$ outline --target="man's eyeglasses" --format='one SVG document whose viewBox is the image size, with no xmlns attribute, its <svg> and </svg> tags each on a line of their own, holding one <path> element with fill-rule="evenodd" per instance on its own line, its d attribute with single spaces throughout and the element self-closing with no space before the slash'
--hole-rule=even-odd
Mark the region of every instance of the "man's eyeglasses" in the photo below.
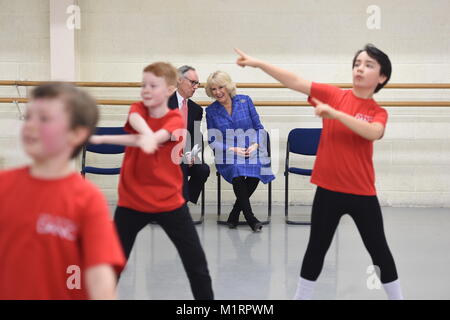
<svg viewBox="0 0 450 320">
<path fill-rule="evenodd" d="M 184 78 L 190 82 L 193 87 L 198 85 L 201 83 L 198 81 L 192 80 L 188 78 L 185 76 L 182 77 Z"/>
</svg>

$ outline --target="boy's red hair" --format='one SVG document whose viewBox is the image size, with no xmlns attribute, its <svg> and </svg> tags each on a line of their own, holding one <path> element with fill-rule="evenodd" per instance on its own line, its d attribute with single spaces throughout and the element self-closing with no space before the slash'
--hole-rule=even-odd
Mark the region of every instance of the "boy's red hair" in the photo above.
<svg viewBox="0 0 450 320">
<path fill-rule="evenodd" d="M 149 65 L 144 68 L 143 72 L 149 72 L 154 74 L 155 76 L 164 78 L 168 86 L 176 86 L 177 82 L 178 76 L 176 68 L 169 63 L 163 62 L 156 62 Z"/>
</svg>

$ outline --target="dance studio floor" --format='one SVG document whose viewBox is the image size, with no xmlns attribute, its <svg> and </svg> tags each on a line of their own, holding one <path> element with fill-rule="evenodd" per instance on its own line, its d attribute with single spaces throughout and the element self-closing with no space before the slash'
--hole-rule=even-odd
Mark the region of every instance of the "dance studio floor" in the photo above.
<svg viewBox="0 0 450 320">
<path fill-rule="evenodd" d="M 237 231 L 216 223 L 216 206 L 207 206 L 205 224 L 196 227 L 206 253 L 216 299 L 259 299 L 291 299 L 295 290 L 303 255 L 306 249 L 309 233 L 309 226 L 289 226 L 284 223 L 284 206 L 274 206 L 272 216 L 272 223 L 264 227 L 262 233 L 253 233 L 248 226 L 239 226 Z M 410 299 L 450 299 L 450 209 L 438 208 L 383 208 L 385 229 L 390 247 L 396 263 L 405 298 Z M 189 284 L 180 260 L 172 244 L 159 226 L 150 224 L 140 232 L 126 269 L 119 283 L 119 298 L 124 299 L 192 299 Z M 385 299 L 384 291 L 367 271 L 372 262 L 363 245 L 356 227 L 347 214 L 342 219 L 325 261 L 322 273 L 318 280 L 314 299 Z M 308 217 L 310 206 L 290 207 L 291 218 L 296 218 L 295 213 L 305 213 L 304 218 Z M 265 207 L 254 207 L 257 216 L 262 219 L 267 211 Z M 195 220 L 198 216 L 199 207 L 195 206 L 190 209 Z M 229 209 L 224 207 L 223 212 L 228 213 Z"/>
</svg>

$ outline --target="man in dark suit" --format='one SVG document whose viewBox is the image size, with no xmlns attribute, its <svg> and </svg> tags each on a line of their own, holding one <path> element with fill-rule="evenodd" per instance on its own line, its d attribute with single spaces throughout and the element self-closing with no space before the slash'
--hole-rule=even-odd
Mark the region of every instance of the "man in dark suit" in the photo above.
<svg viewBox="0 0 450 320">
<path fill-rule="evenodd" d="M 200 125 L 203 115 L 203 111 L 202 107 L 190 99 L 199 85 L 199 79 L 195 69 L 187 65 L 178 68 L 178 76 L 177 90 L 169 99 L 168 104 L 170 109 L 179 109 L 185 119 L 188 132 L 190 136 L 190 140 L 186 141 L 185 152 L 190 151 L 197 144 L 202 148 L 202 135 L 200 129 Z M 186 200 L 193 203 L 197 203 L 199 196 L 210 173 L 210 169 L 208 165 L 202 162 L 198 156 L 190 162 L 183 161 L 182 166 L 184 177 L 184 183 L 183 194 Z"/>
</svg>

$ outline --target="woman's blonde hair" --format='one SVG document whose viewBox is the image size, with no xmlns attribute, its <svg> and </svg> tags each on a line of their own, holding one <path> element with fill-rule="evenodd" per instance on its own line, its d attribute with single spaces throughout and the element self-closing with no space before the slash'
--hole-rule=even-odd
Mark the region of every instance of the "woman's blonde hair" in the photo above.
<svg viewBox="0 0 450 320">
<path fill-rule="evenodd" d="M 206 93 L 209 97 L 214 98 L 213 93 L 212 95 L 211 87 L 214 85 L 222 86 L 226 87 L 227 91 L 232 98 L 236 95 L 236 84 L 232 81 L 230 76 L 225 72 L 221 71 L 216 71 L 209 76 L 206 83 L 205 89 Z"/>
</svg>

